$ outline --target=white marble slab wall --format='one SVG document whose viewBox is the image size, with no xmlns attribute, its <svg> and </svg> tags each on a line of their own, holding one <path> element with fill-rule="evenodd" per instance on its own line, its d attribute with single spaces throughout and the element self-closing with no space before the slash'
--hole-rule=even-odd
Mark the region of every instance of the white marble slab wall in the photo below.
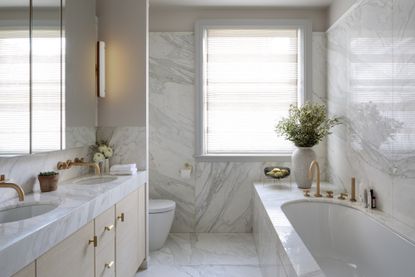
<svg viewBox="0 0 415 277">
<path fill-rule="evenodd" d="M 21 156 L 7 158 L 3 157 L 0 158 L 0 174 L 4 174 L 11 181 L 23 187 L 25 193 L 29 193 L 40 190 L 37 175 L 43 171 L 48 171 L 57 170 L 56 166 L 59 161 L 66 161 L 69 159 L 73 159 L 76 157 L 88 157 L 88 147 L 81 147 L 72 149 L 60 151 L 48 152 L 36 154 Z M 81 168 L 72 168 L 68 170 L 60 170 L 60 182 L 87 173 L 87 169 Z M 0 202 L 17 196 L 16 192 L 11 189 L 2 189 L 0 191 Z"/>
<path fill-rule="evenodd" d="M 279 239 L 267 213 L 257 193 L 254 193 L 253 222 L 253 234 L 258 256 L 261 272 L 263 277 L 275 277 L 296 276 L 286 274 L 286 272 L 291 272 L 289 264 L 285 265 L 283 256 L 285 252 L 282 249 L 283 247 Z"/>
<path fill-rule="evenodd" d="M 252 232 L 252 183 L 260 180 L 265 163 L 235 162 L 196 162 L 193 157 L 195 152 L 195 115 L 194 106 L 195 100 L 194 37 L 193 33 L 169 32 L 171 33 L 150 33 L 150 94 L 149 98 L 150 138 L 150 157 L 149 174 L 150 198 L 165 198 L 174 200 L 177 204 L 175 220 L 173 224 L 172 232 Z M 317 33 L 313 37 L 315 67 L 313 72 L 315 97 L 321 101 L 326 100 L 325 79 L 325 34 Z M 183 168 L 185 163 L 191 164 L 194 168 L 190 179 L 180 178 L 179 170 Z M 324 163 L 326 159 L 324 145 L 317 148 L 319 159 Z"/>
<path fill-rule="evenodd" d="M 109 145 L 113 147 L 114 154 L 110 159 L 110 164 L 125 164 L 136 163 L 138 170 L 146 170 L 146 127 L 140 127 L 124 126 L 122 127 L 98 127 L 96 135 L 98 141 L 106 141 Z"/>
<path fill-rule="evenodd" d="M 66 135 L 65 137 L 66 141 L 65 145 L 66 145 L 65 149 L 70 149 L 80 147 L 87 146 L 95 144 L 96 138 L 96 128 L 94 127 L 66 127 Z"/>
<path fill-rule="evenodd" d="M 328 103 L 330 113 L 343 116 L 344 125 L 336 128 L 334 135 L 329 138 L 328 148 L 329 175 L 331 180 L 349 189 L 351 176 L 356 176 L 359 182 L 376 189 L 378 208 L 415 227 L 415 132 L 415 2 L 411 0 L 365 0 L 360 2 L 334 25 L 328 32 L 328 81 Z"/>
</svg>

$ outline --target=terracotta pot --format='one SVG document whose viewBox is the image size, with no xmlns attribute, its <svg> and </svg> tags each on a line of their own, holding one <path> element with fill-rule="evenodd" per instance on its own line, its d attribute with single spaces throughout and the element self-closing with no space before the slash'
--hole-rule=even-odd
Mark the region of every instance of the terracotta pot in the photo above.
<svg viewBox="0 0 415 277">
<path fill-rule="evenodd" d="M 41 192 L 48 192 L 57 190 L 57 187 L 59 179 L 59 174 L 55 175 L 49 176 L 38 176 L 38 178 L 40 185 Z"/>
</svg>

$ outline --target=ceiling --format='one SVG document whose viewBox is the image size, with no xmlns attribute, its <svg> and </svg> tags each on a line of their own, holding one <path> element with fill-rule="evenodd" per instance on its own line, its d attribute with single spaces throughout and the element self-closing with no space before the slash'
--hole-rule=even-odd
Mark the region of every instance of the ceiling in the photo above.
<svg viewBox="0 0 415 277">
<path fill-rule="evenodd" d="M 149 0 L 151 5 L 155 7 L 230 7 L 292 7 L 304 8 L 308 7 L 319 8 L 329 6 L 333 0 Z M 23 7 L 28 5 L 29 0 L 0 0 L 0 7 L 9 8 Z M 36 0 L 36 6 L 45 7 L 53 7 L 61 1 L 57 0 Z"/>
<path fill-rule="evenodd" d="M 149 0 L 151 6 L 158 7 L 224 7 L 276 7 L 305 8 L 309 7 L 316 8 L 320 8 L 329 6 L 333 0 Z"/>
<path fill-rule="evenodd" d="M 30 2 L 29 0 L 0 0 L 0 8 L 15 8 L 28 7 Z M 60 4 L 60 0 L 37 0 L 33 3 L 35 3 L 36 7 L 55 7 L 59 5 Z"/>
</svg>

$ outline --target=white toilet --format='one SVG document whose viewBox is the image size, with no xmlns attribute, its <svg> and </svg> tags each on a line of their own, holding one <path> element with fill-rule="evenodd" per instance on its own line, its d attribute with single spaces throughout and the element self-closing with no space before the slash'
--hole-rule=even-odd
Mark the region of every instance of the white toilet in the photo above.
<svg viewBox="0 0 415 277">
<path fill-rule="evenodd" d="M 171 228 L 174 217 L 176 205 L 174 201 L 168 200 L 154 199 L 150 199 L 149 202 L 149 250 L 152 251 L 157 250 L 163 247 Z"/>
</svg>

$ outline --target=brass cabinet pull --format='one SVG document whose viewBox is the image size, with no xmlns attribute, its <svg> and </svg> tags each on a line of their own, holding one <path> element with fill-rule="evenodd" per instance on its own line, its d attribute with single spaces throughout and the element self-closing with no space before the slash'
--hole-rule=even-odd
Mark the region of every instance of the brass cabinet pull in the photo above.
<svg viewBox="0 0 415 277">
<path fill-rule="evenodd" d="M 123 213 L 120 214 L 122 215 L 117 216 L 117 220 L 118 220 L 122 222 L 126 221 L 125 220 L 125 214 Z"/>
<path fill-rule="evenodd" d="M 110 262 L 105 264 L 105 266 L 108 270 L 109 269 L 114 265 L 114 261 L 112 261 Z"/>
<path fill-rule="evenodd" d="M 108 226 L 105 226 L 105 230 L 107 231 L 111 231 L 114 227 L 114 224 L 112 224 Z"/>
<path fill-rule="evenodd" d="M 97 236 L 94 236 L 92 240 L 89 240 L 88 244 L 93 244 L 94 247 L 97 247 L 98 245 L 98 243 Z"/>
</svg>

